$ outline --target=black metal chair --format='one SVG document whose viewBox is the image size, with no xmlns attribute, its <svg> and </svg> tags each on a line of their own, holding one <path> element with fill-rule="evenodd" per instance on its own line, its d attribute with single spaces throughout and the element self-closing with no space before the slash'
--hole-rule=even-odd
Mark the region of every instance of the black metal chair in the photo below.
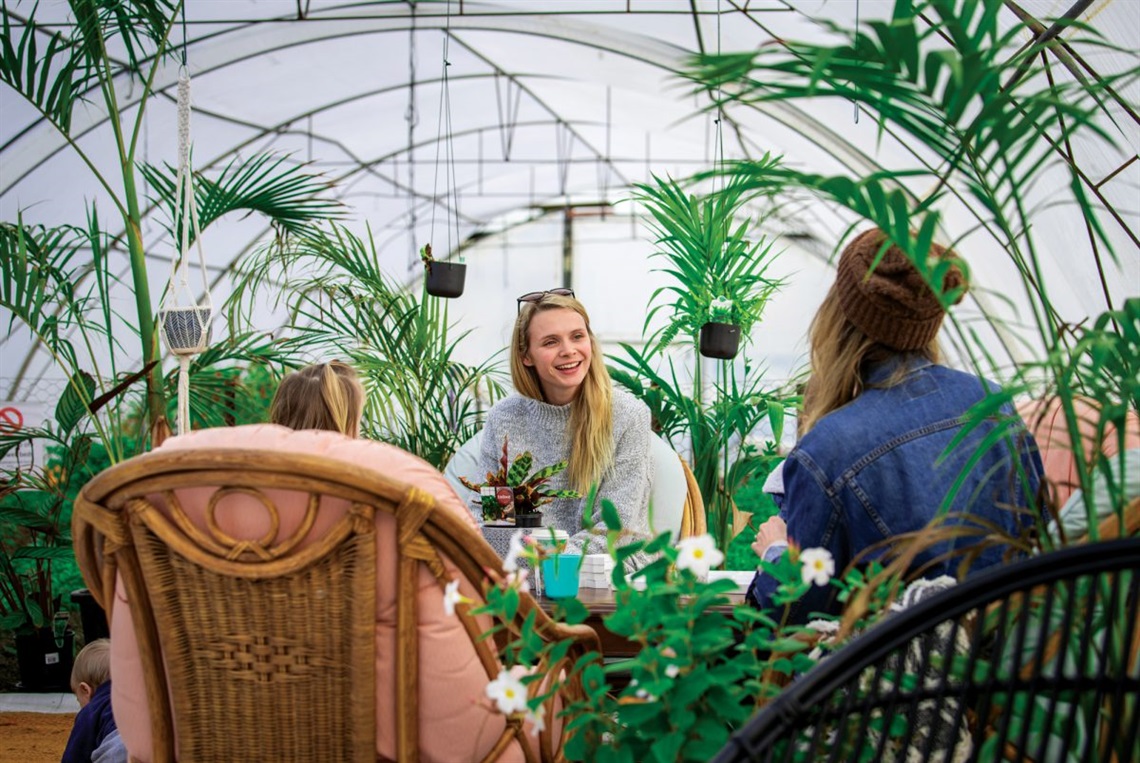
<svg viewBox="0 0 1140 763">
<path fill-rule="evenodd" d="M 964 760 L 1059 761 L 1140 761 L 1140 537 L 1076 546 L 982 572 L 959 585 L 933 595 L 871 627 L 794 682 L 728 741 L 713 763 L 753 761 L 960 761 Z"/>
</svg>

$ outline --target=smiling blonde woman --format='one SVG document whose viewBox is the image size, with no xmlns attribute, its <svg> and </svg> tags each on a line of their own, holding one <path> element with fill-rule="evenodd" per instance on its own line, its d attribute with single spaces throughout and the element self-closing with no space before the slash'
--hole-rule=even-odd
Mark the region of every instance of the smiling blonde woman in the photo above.
<svg viewBox="0 0 1140 763">
<path fill-rule="evenodd" d="M 567 461 L 568 469 L 551 480 L 552 489 L 573 489 L 585 495 L 593 484 L 598 484 L 598 500 L 592 517 L 582 517 L 583 499 L 559 499 L 543 510 L 543 524 L 570 532 L 570 547 L 581 550 L 595 528 L 604 529 L 599 511 L 603 497 L 615 502 L 624 528 L 642 534 L 649 532 L 648 507 L 650 488 L 650 416 L 648 408 L 631 394 L 613 387 L 585 309 L 567 288 L 521 296 L 510 349 L 512 379 L 517 393 L 500 401 L 490 410 L 482 441 L 483 471 L 498 471 L 504 438 L 508 441 L 510 458 L 530 450 L 536 467 Z M 602 550 L 602 536 L 595 534 L 591 550 Z"/>
</svg>

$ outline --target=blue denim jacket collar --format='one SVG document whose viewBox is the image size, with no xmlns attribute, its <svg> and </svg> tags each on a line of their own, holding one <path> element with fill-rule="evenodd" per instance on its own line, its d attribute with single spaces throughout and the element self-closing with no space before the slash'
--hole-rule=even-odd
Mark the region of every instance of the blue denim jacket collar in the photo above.
<svg viewBox="0 0 1140 763">
<path fill-rule="evenodd" d="M 863 374 L 866 385 L 870 387 L 877 386 L 888 379 L 899 367 L 905 367 L 908 373 L 913 373 L 933 365 L 931 361 L 922 355 L 907 353 L 893 355 L 884 360 L 869 363 L 865 366 Z"/>
</svg>

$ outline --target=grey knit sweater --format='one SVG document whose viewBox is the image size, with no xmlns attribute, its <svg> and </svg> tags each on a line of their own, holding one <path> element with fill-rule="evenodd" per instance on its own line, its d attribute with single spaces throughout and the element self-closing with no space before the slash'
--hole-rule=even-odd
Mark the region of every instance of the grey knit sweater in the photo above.
<svg viewBox="0 0 1140 763">
<path fill-rule="evenodd" d="M 606 497 L 615 503 L 624 528 L 644 535 L 649 532 L 648 509 L 650 490 L 650 413 L 645 404 L 626 391 L 616 388 L 612 391 L 613 409 L 614 463 L 603 475 L 593 516 L 582 519 L 584 499 L 558 499 L 542 507 L 543 525 L 566 530 L 571 536 L 569 546 L 579 551 L 589 538 L 587 553 L 603 553 L 605 549 L 605 527 L 601 515 L 601 500 Z M 555 406 L 516 393 L 498 402 L 489 413 L 482 437 L 482 471 L 498 472 L 504 437 L 509 438 L 508 451 L 511 460 L 528 449 L 534 457 L 532 471 L 570 458 L 568 427 L 571 405 Z M 556 489 L 569 488 L 567 471 L 551 478 L 550 485 Z M 638 567 L 643 560 L 639 560 L 628 567 Z"/>
</svg>

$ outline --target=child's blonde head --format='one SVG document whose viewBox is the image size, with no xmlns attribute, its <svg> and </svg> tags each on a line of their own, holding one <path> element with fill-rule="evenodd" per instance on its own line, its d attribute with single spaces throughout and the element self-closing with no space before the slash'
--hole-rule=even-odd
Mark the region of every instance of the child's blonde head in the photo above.
<svg viewBox="0 0 1140 763">
<path fill-rule="evenodd" d="M 70 680 L 72 691 L 79 697 L 81 704 L 86 704 L 94 690 L 110 679 L 110 643 L 108 639 L 102 638 L 88 643 L 77 655 L 74 662 Z"/>
</svg>

